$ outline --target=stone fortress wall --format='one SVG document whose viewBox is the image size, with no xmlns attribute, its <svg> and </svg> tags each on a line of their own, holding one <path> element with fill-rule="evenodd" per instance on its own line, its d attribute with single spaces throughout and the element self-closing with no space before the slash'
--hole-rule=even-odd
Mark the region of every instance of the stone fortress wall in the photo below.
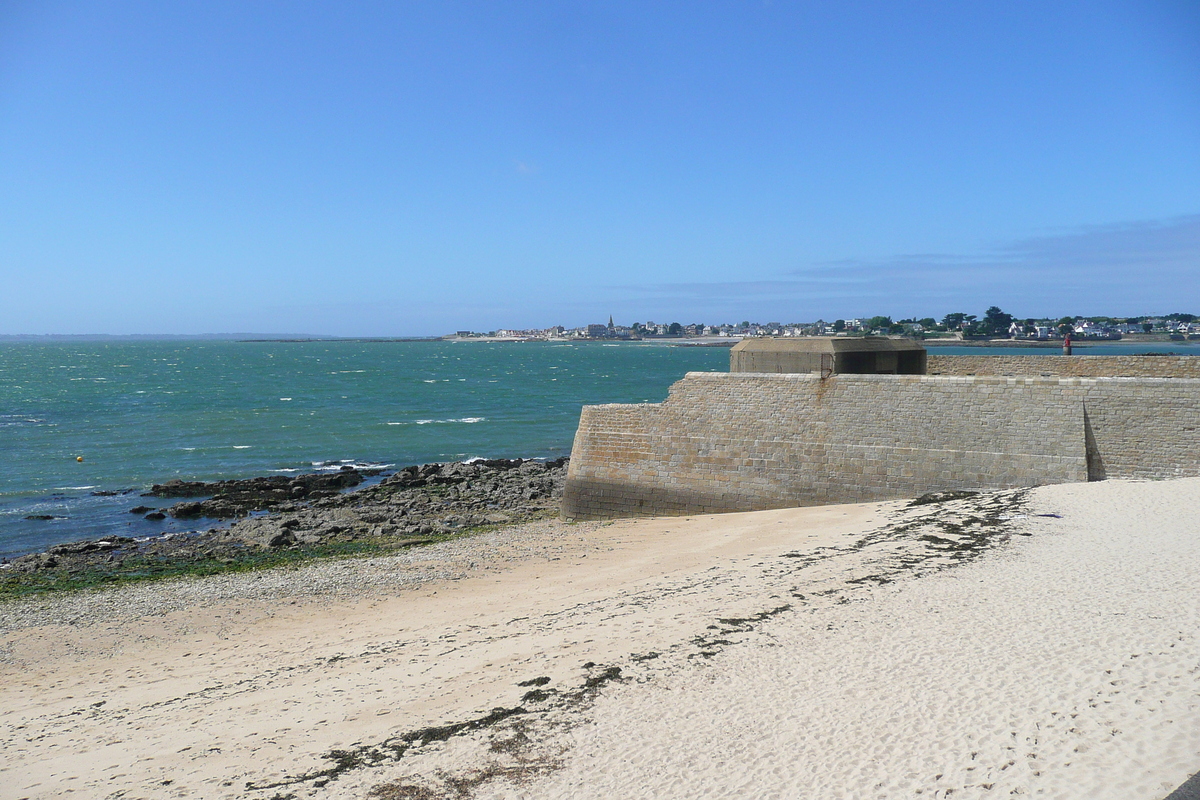
<svg viewBox="0 0 1200 800">
<path fill-rule="evenodd" d="M 976 371 L 977 375 L 911 375 L 691 373 L 671 387 L 669 398 L 659 404 L 585 406 L 569 464 L 562 514 L 574 519 L 723 512 L 913 497 L 929 491 L 996 489 L 1108 478 L 1169 478 L 1200 475 L 1200 365 L 1174 363 L 1170 357 L 929 356 L 929 372 Z M 1069 371 L 1164 371 L 1173 377 L 1006 377 L 982 374 L 1011 368 L 992 360 L 1026 373 L 1034 366 Z"/>
</svg>

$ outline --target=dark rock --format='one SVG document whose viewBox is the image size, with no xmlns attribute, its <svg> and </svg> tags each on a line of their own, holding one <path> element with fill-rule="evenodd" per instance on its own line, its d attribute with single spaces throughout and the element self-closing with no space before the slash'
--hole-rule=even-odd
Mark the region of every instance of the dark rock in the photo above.
<svg viewBox="0 0 1200 800">
<path fill-rule="evenodd" d="M 173 479 L 164 484 L 156 484 L 152 486 L 151 495 L 161 497 L 188 497 L 209 495 L 213 493 L 210 488 L 211 484 L 200 482 L 188 482 L 178 479 Z"/>
<path fill-rule="evenodd" d="M 117 549 L 123 546 L 134 542 L 134 540 L 126 537 L 114 537 L 106 540 L 92 540 L 56 545 L 48 549 L 47 553 L 56 556 L 98 552 L 104 552 Z"/>
<path fill-rule="evenodd" d="M 170 507 L 167 512 L 174 518 L 185 519 L 197 518 L 203 515 L 204 508 L 201 502 L 192 501 L 177 503 Z"/>
<path fill-rule="evenodd" d="M 54 515 L 40 514 L 36 515 L 28 515 L 23 518 L 29 520 L 52 520 L 56 518 Z"/>
<path fill-rule="evenodd" d="M 298 541 L 294 533 L 289 529 L 284 529 L 268 539 L 267 546 L 273 548 L 281 548 L 296 545 Z"/>
<path fill-rule="evenodd" d="M 130 509 L 130 513 L 137 514 L 142 514 L 146 513 L 150 511 L 156 510 L 155 508 L 143 505 L 140 505 Z"/>
<path fill-rule="evenodd" d="M 497 459 L 467 463 L 424 464 L 407 467 L 385 477 L 380 483 L 346 493 L 374 471 L 352 469 L 291 477 L 276 476 L 210 483 L 177 481 L 156 485 L 150 496 L 190 498 L 163 510 L 144 505 L 130 510 L 153 520 L 164 520 L 168 509 L 173 517 L 246 518 L 243 522 L 202 532 L 143 540 L 115 539 L 56 546 L 53 551 L 12 560 L 14 571 L 107 569 L 119 573 L 123 560 L 133 557 L 141 570 L 146 562 L 206 562 L 237 563 L 249 548 L 290 548 L 371 537 L 389 548 L 432 542 L 430 535 L 453 533 L 485 524 L 515 524 L 556 511 L 565 478 L 565 458 L 550 462 Z"/>
<path fill-rule="evenodd" d="M 934 492 L 925 494 L 915 499 L 909 503 L 910 507 L 951 501 L 956 500 L 964 499 L 978 495 L 980 492 L 964 490 L 948 490 L 950 491 Z"/>
<path fill-rule="evenodd" d="M 260 477 L 243 480 L 228 480 L 209 483 L 176 480 L 163 484 L 155 484 L 149 494 L 160 497 L 209 497 L 194 504 L 176 504 L 171 511 L 172 517 L 191 518 L 199 516 L 220 518 L 244 516 L 254 511 L 270 510 L 279 505 L 296 500 L 314 500 L 334 496 L 361 483 L 365 475 L 378 474 L 379 470 L 360 471 L 347 465 L 335 473 L 315 473 L 290 477 L 278 476 Z"/>
<path fill-rule="evenodd" d="M 57 558 L 50 554 L 46 553 L 40 553 L 19 557 L 11 562 L 12 568 L 18 572 L 27 573 L 35 572 L 41 570 L 55 568 L 59 563 Z"/>
</svg>

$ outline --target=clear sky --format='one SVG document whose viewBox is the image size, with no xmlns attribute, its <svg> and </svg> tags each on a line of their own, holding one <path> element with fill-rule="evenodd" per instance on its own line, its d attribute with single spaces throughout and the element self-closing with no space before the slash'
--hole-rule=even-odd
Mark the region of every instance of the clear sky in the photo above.
<svg viewBox="0 0 1200 800">
<path fill-rule="evenodd" d="M 1084 2 L 387 2 L 9 2 L 0 3 L 0 333 L 147 333 L 276 332 L 348 335 L 412 335 L 605 321 L 801 321 L 880 314 L 902 317 L 981 312 L 993 303 L 1016 315 L 1200 313 L 1200 4 L 1193 0 L 1088 0 Z"/>
</svg>

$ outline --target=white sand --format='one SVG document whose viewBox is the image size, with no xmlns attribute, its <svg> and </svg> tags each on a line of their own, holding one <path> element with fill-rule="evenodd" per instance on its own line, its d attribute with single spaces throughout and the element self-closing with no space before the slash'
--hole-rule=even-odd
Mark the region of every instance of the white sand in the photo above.
<svg viewBox="0 0 1200 800">
<path fill-rule="evenodd" d="M 901 512 L 895 503 L 577 526 L 552 523 L 459 545 L 445 554 L 467 578 L 447 580 L 410 557 L 353 566 L 374 576 L 363 599 L 312 592 L 331 568 L 294 572 L 275 601 L 255 596 L 253 575 L 222 584 L 221 594 L 251 598 L 213 603 L 191 581 L 186 604 L 170 585 L 126 593 L 143 607 L 159 596 L 167 614 L 27 626 L 6 632 L 0 708 L 0 797 L 320 797 L 421 797 L 405 784 L 444 790 L 457 779 L 476 779 L 475 797 L 965 797 L 1162 798 L 1200 767 L 1200 479 L 1155 483 L 1114 482 L 1045 487 L 1032 492 L 1031 511 L 1061 515 L 1007 521 L 1004 530 L 1021 534 L 961 566 L 919 538 L 922 528 L 853 546 L 890 516 L 971 513 L 971 501 Z M 377 745 L 415 728 L 479 717 L 493 707 L 522 705 L 532 713 L 322 781 L 248 789 L 329 766 L 322 755 L 335 748 Z M 621 666 L 626 683 L 607 683 L 591 700 L 559 706 L 527 699 L 517 682 L 542 675 L 567 695 L 609 665 Z M 789 605 L 794 608 L 753 623 L 720 622 Z M 915 575 L 878 586 L 858 578 L 895 573 Z"/>
</svg>

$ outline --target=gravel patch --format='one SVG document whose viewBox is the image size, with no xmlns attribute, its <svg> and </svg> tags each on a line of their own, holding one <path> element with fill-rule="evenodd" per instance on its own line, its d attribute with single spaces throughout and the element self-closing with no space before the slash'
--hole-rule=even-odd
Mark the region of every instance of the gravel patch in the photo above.
<svg viewBox="0 0 1200 800">
<path fill-rule="evenodd" d="M 335 598 L 360 599 L 414 590 L 428 584 L 459 579 L 503 569 L 528 560 L 557 558 L 565 549 L 577 547 L 579 538 L 607 523 L 568 523 L 558 520 L 543 520 L 504 527 L 477 535 L 404 550 L 396 555 L 315 560 L 302 565 L 201 577 L 188 577 L 4 601 L 0 606 L 0 633 L 9 634 L 25 628 L 53 625 L 85 626 L 139 618 L 236 601 L 298 601 Z"/>
</svg>

